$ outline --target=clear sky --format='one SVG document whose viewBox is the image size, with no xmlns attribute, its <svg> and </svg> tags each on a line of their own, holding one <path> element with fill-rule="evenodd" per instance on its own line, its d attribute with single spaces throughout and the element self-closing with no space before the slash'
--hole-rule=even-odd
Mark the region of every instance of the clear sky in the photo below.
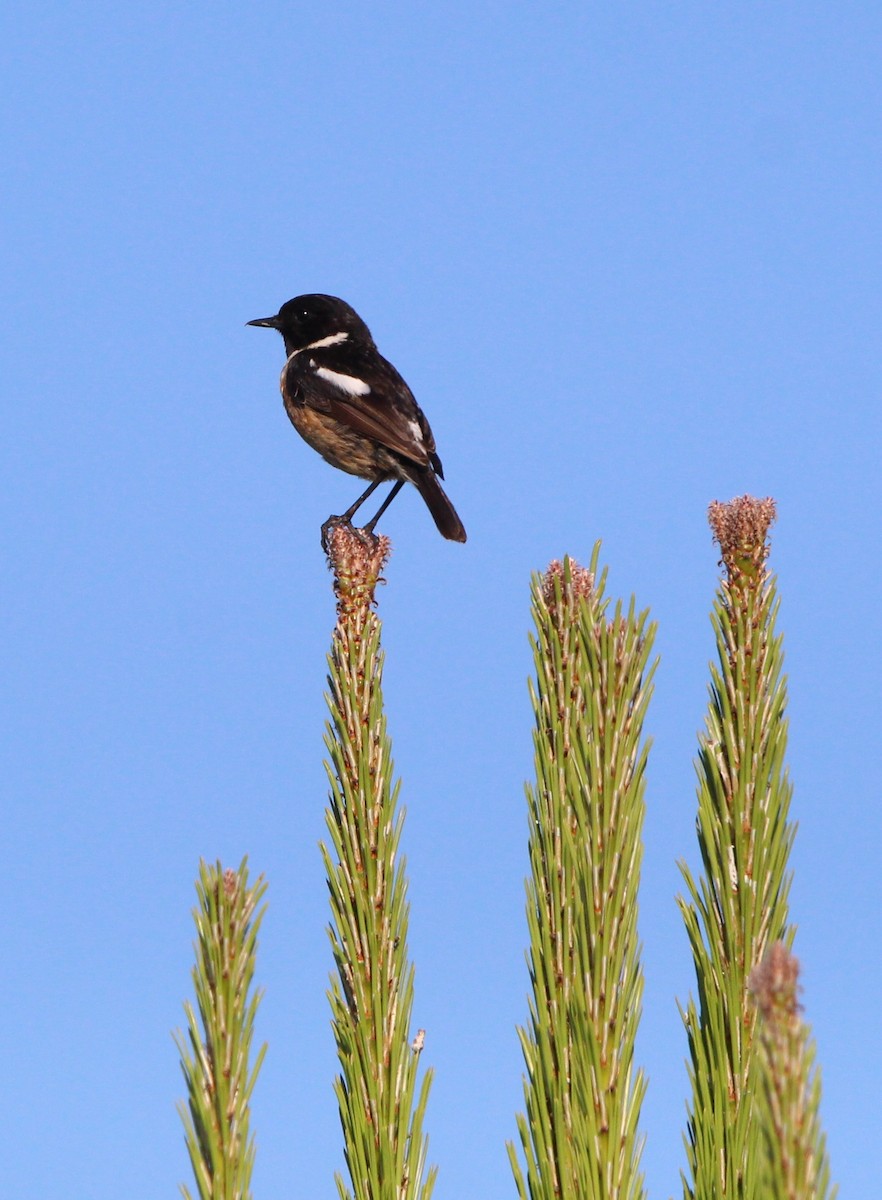
<svg viewBox="0 0 882 1200">
<path fill-rule="evenodd" d="M 878 1192 L 880 1041 L 879 571 L 882 212 L 882 8 L 878 3 L 606 4 L 592 3 L 58 4 L 31 0 L 0 17 L 2 269 L 2 661 L 4 1186 L 12 1197 L 168 1197 L 189 1174 L 175 1102 L 184 1093 L 171 1036 L 189 988 L 192 886 L 199 857 L 249 862 L 271 882 L 257 974 L 266 991 L 258 1033 L 271 1044 L 255 1099 L 256 1196 L 330 1196 L 341 1157 L 328 1003 L 327 895 L 317 843 L 324 834 L 323 685 L 333 606 L 318 525 L 353 499 L 358 484 L 322 463 L 293 433 L 278 398 L 281 339 L 244 325 L 305 290 L 341 294 L 359 310 L 428 413 L 469 544 L 444 543 L 412 488 L 396 501 L 381 525 L 395 546 L 382 601 L 389 723 L 405 806 L 417 1025 L 427 1028 L 425 1058 L 438 1072 L 426 1120 L 439 1200 L 514 1196 L 504 1148 L 522 1104 L 516 1024 L 526 1019 L 526 779 L 532 771 L 528 576 L 565 551 L 584 561 L 601 538 L 611 592 L 650 607 L 659 628 L 641 913 L 647 988 L 639 1055 L 649 1074 L 644 1165 L 655 1200 L 680 1193 L 687 1045 L 676 1007 L 693 986 L 686 936 L 675 906 L 680 856 L 695 862 L 695 734 L 703 721 L 717 557 L 705 520 L 707 502 L 749 492 L 778 499 L 772 563 L 779 575 L 788 673 L 796 838 L 792 900 L 807 1015 L 817 1037 L 832 1166 L 846 1200 Z"/>
</svg>

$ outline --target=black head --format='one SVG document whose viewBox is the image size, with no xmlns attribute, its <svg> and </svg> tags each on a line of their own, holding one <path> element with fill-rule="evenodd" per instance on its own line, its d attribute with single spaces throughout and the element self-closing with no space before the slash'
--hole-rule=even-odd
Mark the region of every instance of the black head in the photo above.
<svg viewBox="0 0 882 1200">
<path fill-rule="evenodd" d="M 371 344 L 373 340 L 368 328 L 351 306 L 339 298 L 322 294 L 305 294 L 287 301 L 275 316 L 252 320 L 247 324 L 276 329 L 283 335 L 286 351 L 289 355 L 324 338 L 339 334 L 346 334 L 350 340 Z"/>
</svg>

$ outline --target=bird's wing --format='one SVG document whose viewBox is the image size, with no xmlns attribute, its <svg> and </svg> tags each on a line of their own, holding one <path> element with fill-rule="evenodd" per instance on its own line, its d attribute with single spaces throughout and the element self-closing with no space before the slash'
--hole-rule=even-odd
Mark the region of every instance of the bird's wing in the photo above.
<svg viewBox="0 0 882 1200">
<path fill-rule="evenodd" d="M 291 360 L 288 370 L 295 375 L 288 379 L 307 405 L 326 413 L 355 431 L 378 442 L 390 450 L 420 465 L 427 465 L 436 459 L 434 438 L 427 421 L 406 383 L 393 366 L 372 348 L 349 345 L 323 347 L 303 352 Z"/>
</svg>

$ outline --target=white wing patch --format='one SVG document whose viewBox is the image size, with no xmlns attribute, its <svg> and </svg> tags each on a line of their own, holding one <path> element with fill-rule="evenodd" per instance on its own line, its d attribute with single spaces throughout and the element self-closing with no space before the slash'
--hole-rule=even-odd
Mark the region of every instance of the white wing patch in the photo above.
<svg viewBox="0 0 882 1200">
<path fill-rule="evenodd" d="M 344 393 L 351 396 L 361 395 L 362 396 L 370 394 L 371 388 L 364 380 L 332 370 L 326 367 L 319 367 L 315 370 L 316 375 L 330 383 Z"/>
<path fill-rule="evenodd" d="M 422 447 L 424 444 L 424 436 L 421 427 L 417 421 L 413 420 L 408 420 L 408 426 L 416 444 Z"/>
</svg>

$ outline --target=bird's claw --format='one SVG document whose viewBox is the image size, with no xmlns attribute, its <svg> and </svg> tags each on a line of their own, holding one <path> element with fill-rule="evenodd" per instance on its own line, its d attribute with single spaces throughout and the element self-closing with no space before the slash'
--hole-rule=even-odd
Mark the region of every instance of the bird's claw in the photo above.
<svg viewBox="0 0 882 1200">
<path fill-rule="evenodd" d="M 325 554 L 330 554 L 330 549 L 329 538 L 334 529 L 343 525 L 351 527 L 351 523 L 343 517 L 336 515 L 331 515 L 321 526 L 321 545 Z"/>
<path fill-rule="evenodd" d="M 330 536 L 336 528 L 343 527 L 347 528 L 354 534 L 371 550 L 375 548 L 379 539 L 370 527 L 353 527 L 351 520 L 344 516 L 332 515 L 321 525 L 321 542 L 322 548 L 326 555 L 330 555 Z"/>
</svg>

